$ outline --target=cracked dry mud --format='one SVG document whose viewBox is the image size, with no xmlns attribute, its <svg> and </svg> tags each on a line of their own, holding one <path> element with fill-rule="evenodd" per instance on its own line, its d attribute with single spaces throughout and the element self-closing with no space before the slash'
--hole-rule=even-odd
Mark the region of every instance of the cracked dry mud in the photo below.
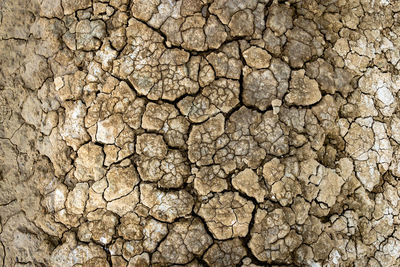
<svg viewBox="0 0 400 267">
<path fill-rule="evenodd" d="M 397 267 L 400 262 L 400 1 L 392 0 L 103 0 L 1 0 L 0 5 L 0 266 L 104 267 L 109 266 L 312 266 Z"/>
</svg>

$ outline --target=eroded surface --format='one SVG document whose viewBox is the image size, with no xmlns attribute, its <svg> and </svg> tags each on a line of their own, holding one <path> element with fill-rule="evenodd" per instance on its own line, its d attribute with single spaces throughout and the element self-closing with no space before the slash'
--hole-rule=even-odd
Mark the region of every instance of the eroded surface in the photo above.
<svg viewBox="0 0 400 267">
<path fill-rule="evenodd" d="M 274 1 L 270 0 L 3 0 L 0 4 L 0 266 L 272 266 L 400 266 L 400 113 L 398 103 L 400 84 L 400 2 L 393 0 Z"/>
</svg>

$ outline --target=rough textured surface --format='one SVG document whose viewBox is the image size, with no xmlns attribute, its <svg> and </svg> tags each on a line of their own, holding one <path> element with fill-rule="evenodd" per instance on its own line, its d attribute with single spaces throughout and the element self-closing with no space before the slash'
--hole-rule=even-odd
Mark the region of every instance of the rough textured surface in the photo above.
<svg viewBox="0 0 400 267">
<path fill-rule="evenodd" d="M 19 266 L 101 267 L 188 266 L 309 266 L 313 267 L 350 266 L 400 267 L 400 91 L 400 1 L 392 0 L 285 0 L 0 0 L 0 267 Z"/>
</svg>

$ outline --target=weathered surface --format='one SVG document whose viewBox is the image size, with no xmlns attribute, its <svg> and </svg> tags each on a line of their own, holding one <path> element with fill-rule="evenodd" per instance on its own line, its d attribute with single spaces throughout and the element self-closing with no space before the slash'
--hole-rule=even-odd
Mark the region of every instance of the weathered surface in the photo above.
<svg viewBox="0 0 400 267">
<path fill-rule="evenodd" d="M 400 115 L 399 111 L 400 83 L 400 2 L 393 0 L 368 1 L 186 0 L 1 0 L 0 5 L 0 266 L 130 266 L 394 266 L 400 266 Z"/>
<path fill-rule="evenodd" d="M 210 231 L 216 239 L 226 239 L 234 237 L 242 237 L 246 236 L 251 218 L 252 212 L 254 208 L 254 204 L 250 201 L 243 198 L 237 193 L 228 192 L 215 195 L 209 202 L 201 205 L 198 214 L 203 217 Z"/>
</svg>

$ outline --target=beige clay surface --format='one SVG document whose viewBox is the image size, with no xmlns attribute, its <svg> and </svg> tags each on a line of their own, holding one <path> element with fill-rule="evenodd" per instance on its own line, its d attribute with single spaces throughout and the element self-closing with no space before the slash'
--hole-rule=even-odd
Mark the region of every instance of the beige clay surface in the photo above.
<svg viewBox="0 0 400 267">
<path fill-rule="evenodd" d="M 400 0 L 53 0 L 0 0 L 0 266 L 108 267 L 177 266 L 304 266 L 317 267 L 349 266 L 400 267 Z"/>
</svg>

